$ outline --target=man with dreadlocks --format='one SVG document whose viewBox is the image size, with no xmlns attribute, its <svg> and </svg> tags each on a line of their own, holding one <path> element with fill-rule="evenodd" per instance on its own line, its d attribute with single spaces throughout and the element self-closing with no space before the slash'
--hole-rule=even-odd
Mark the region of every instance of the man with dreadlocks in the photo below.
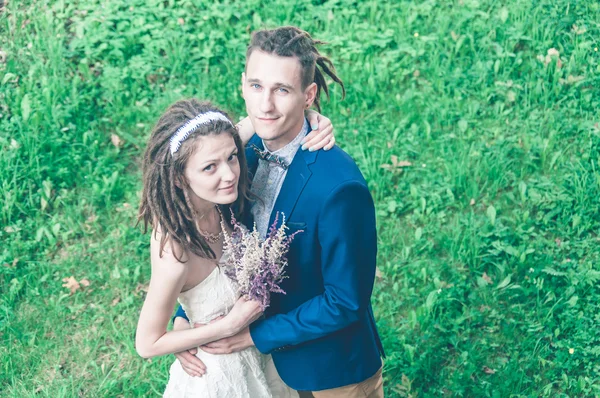
<svg viewBox="0 0 600 398">
<path fill-rule="evenodd" d="M 337 146 L 328 152 L 299 150 L 309 129 L 303 111 L 313 105 L 320 110 L 321 90 L 329 97 L 326 76 L 341 86 L 343 96 L 345 87 L 335 72 L 332 62 L 318 51 L 316 46 L 323 43 L 314 39 L 306 32 L 294 27 L 283 27 L 279 29 L 256 31 L 247 50 L 245 71 L 242 75 L 242 90 L 248 114 L 256 133 L 246 148 L 249 170 L 254 177 L 250 189 L 262 199 L 252 203 L 251 214 L 259 232 L 264 236 L 278 212 L 284 213 L 290 233 L 301 230 L 291 245 L 288 258 L 287 278 L 281 285 L 286 295 L 273 295 L 265 316 L 234 336 L 199 347 L 209 354 L 226 354 L 254 346 L 262 353 L 271 354 L 279 374 L 285 383 L 307 397 L 383 397 L 382 362 L 383 349 L 378 335 L 370 302 L 375 277 L 377 245 L 374 204 L 366 183 L 354 161 Z M 199 360 L 185 353 L 176 354 L 182 363 Z M 176 328 L 184 328 L 187 323 L 177 317 Z M 186 316 L 180 310 L 177 316 Z"/>
</svg>

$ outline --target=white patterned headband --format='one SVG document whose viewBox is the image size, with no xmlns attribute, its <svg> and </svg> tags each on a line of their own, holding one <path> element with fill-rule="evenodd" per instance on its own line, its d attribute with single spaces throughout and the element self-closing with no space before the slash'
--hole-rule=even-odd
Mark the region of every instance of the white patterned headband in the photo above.
<svg viewBox="0 0 600 398">
<path fill-rule="evenodd" d="M 174 133 L 170 140 L 170 151 L 172 155 L 178 151 L 181 145 L 189 136 L 193 132 L 202 125 L 215 121 L 223 121 L 233 125 L 227 117 L 221 113 L 213 111 L 202 113 L 187 122 Z"/>
</svg>

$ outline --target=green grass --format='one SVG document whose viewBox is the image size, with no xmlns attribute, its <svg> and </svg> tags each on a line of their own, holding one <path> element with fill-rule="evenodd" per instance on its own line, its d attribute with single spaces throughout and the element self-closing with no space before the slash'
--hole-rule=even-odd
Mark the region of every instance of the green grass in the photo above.
<svg viewBox="0 0 600 398">
<path fill-rule="evenodd" d="M 0 12 L 0 305 L 0 395 L 10 397 L 141 396 L 162 394 L 172 357 L 144 361 L 134 352 L 133 333 L 149 276 L 148 238 L 134 226 L 140 186 L 140 157 L 152 125 L 167 105 L 180 97 L 208 98 L 239 116 L 245 110 L 237 87 L 251 30 L 293 23 L 331 43 L 326 47 L 347 87 L 349 96 L 342 102 L 337 88 L 323 110 L 334 122 L 339 144 L 357 160 L 376 199 L 379 233 L 378 275 L 373 301 L 387 355 L 384 372 L 387 396 L 544 397 L 600 396 L 600 77 L 600 3 L 590 0 L 497 1 L 489 0 L 427 1 L 219 1 L 25 1 L 10 1 Z M 91 283 L 71 295 L 62 285 L 68 276 Z M 120 137 L 122 145 L 113 145 L 112 135 Z"/>
</svg>

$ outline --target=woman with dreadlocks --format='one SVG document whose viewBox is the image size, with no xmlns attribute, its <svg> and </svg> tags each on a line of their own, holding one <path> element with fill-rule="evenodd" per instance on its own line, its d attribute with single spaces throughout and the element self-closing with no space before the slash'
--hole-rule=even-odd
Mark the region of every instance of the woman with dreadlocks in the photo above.
<svg viewBox="0 0 600 398">
<path fill-rule="evenodd" d="M 230 219 L 230 208 L 239 213 L 244 212 L 244 202 L 248 197 L 248 174 L 242 138 L 226 114 L 209 103 L 192 99 L 175 102 L 159 119 L 150 137 L 143 161 L 143 190 L 139 216 L 146 229 L 150 226 L 152 230 L 150 247 L 151 251 L 152 275 L 146 298 L 139 319 L 136 336 L 136 350 L 144 358 L 180 352 L 203 345 L 235 334 L 258 318 L 262 313 L 258 302 L 240 298 L 235 287 L 219 268 L 223 247 L 221 216 Z M 172 376 L 164 396 L 183 397 L 296 397 L 296 392 L 288 388 L 276 375 L 273 365 L 255 347 L 227 355 L 212 355 L 198 349 L 198 356 L 209 370 L 203 375 L 199 373 L 194 377 L 173 368 L 182 367 L 177 360 L 172 366 Z M 191 318 L 206 326 L 182 331 L 166 331 L 176 301 L 183 305 Z M 321 121 L 323 130 L 331 131 L 329 120 Z M 252 132 L 242 128 L 242 134 L 247 140 Z M 331 141 L 319 139 L 323 144 Z"/>
</svg>

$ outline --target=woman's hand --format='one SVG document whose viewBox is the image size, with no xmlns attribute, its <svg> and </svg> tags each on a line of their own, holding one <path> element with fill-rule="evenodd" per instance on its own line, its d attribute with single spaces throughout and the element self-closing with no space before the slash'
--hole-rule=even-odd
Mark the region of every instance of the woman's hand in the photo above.
<svg viewBox="0 0 600 398">
<path fill-rule="evenodd" d="M 255 300 L 247 300 L 241 296 L 232 309 L 220 322 L 227 322 L 230 329 L 231 335 L 234 335 L 246 327 L 260 317 L 263 312 L 259 302 Z"/>
<path fill-rule="evenodd" d="M 310 125 L 312 130 L 304 139 L 302 143 L 303 144 L 302 149 L 304 150 L 315 151 L 321 149 L 328 151 L 335 145 L 335 138 L 333 134 L 333 126 L 330 119 L 313 110 L 305 110 L 305 115 Z"/>
</svg>

